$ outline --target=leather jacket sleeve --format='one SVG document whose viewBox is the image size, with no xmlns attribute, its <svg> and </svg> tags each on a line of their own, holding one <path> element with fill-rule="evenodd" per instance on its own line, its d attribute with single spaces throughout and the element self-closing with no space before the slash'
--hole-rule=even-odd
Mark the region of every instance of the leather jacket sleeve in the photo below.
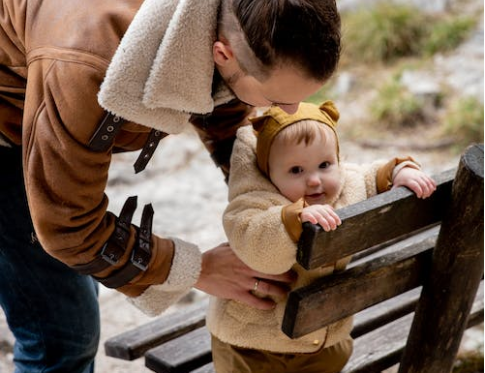
<svg viewBox="0 0 485 373">
<path fill-rule="evenodd" d="M 58 259 L 70 266 L 89 263 L 96 258 L 114 231 L 116 217 L 107 211 L 108 199 L 104 192 L 106 188 L 111 157 L 111 149 L 104 152 L 94 152 L 87 145 L 92 134 L 105 114 L 96 101 L 96 94 L 108 61 L 95 60 L 90 56 L 76 56 L 75 62 L 40 58 L 30 64 L 24 119 L 23 137 L 24 153 L 24 176 L 29 205 L 36 233 L 45 250 Z M 173 241 L 152 236 L 152 254 L 148 269 L 118 289 L 129 296 L 137 296 L 152 284 L 163 283 L 168 275 L 173 254 Z M 89 273 L 104 279 L 127 264 L 136 241 L 136 229 L 131 225 L 124 254 L 117 263 L 97 273 Z M 74 84 L 77 89 L 69 89 Z M 81 79 L 77 83 L 72 79 Z"/>
<path fill-rule="evenodd" d="M 68 31 L 70 24 L 65 22 L 66 28 L 58 27 L 47 22 L 34 22 L 30 18 L 25 22 L 29 27 L 24 45 L 28 78 L 23 116 L 22 140 L 25 184 L 29 206 L 36 233 L 43 247 L 49 254 L 72 267 L 89 263 L 96 259 L 114 231 L 117 217 L 108 211 L 108 199 L 105 194 L 112 151 L 112 147 L 106 151 L 96 152 L 89 148 L 89 141 L 105 114 L 97 101 L 97 95 L 111 57 L 117 47 L 125 29 L 139 5 L 138 1 L 116 3 L 117 11 L 113 13 L 114 1 L 96 3 L 96 12 L 91 15 L 85 14 L 92 24 L 99 21 L 100 27 L 94 29 L 80 21 L 76 27 L 86 27 L 72 33 Z M 174 254 L 174 241 L 151 235 L 151 256 L 148 268 L 117 289 L 129 296 L 138 296 L 150 285 L 163 283 L 169 275 Z M 137 228 L 132 224 L 128 230 L 127 244 L 124 253 L 115 264 L 95 273 L 89 273 L 100 279 L 108 277 L 122 268 L 128 263 L 137 238 Z M 63 12 L 72 15 L 70 4 L 54 10 L 59 4 L 46 2 L 37 8 L 32 1 L 26 16 L 39 19 L 53 13 L 58 14 L 60 20 Z"/>
</svg>

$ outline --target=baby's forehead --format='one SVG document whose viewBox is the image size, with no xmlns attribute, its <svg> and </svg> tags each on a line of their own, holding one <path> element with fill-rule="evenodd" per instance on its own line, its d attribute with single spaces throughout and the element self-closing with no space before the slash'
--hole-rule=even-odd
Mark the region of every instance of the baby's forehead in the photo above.
<svg viewBox="0 0 485 373">
<path fill-rule="evenodd" d="M 294 123 L 285 127 L 278 133 L 276 137 L 285 142 L 303 141 L 308 142 L 325 140 L 330 139 L 335 139 L 337 142 L 337 134 L 328 124 L 314 120 L 306 119 Z"/>
</svg>

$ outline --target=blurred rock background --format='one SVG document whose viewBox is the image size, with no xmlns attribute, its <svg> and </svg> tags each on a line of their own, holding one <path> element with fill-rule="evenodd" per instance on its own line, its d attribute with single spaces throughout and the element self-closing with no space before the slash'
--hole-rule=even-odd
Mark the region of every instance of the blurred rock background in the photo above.
<svg viewBox="0 0 485 373">
<path fill-rule="evenodd" d="M 339 125 L 342 159 L 360 163 L 402 154 L 410 154 L 421 162 L 424 169 L 432 174 L 457 166 L 460 154 L 471 142 L 483 142 L 483 120 L 484 74 L 483 53 L 484 47 L 483 2 L 478 0 L 405 0 L 386 1 L 370 0 L 336 0 L 342 13 L 343 49 L 339 71 L 319 93 L 309 99 L 317 104 L 328 98 L 334 100 L 341 113 Z M 154 230 L 158 235 L 175 236 L 198 244 L 203 251 L 209 249 L 226 240 L 221 225 L 221 215 L 227 201 L 227 189 L 220 171 L 216 169 L 196 135 L 188 132 L 163 140 L 146 170 L 135 176 L 132 166 L 137 154 L 116 155 L 111 169 L 108 190 L 111 211 L 118 214 L 126 198 L 131 195 L 139 195 L 139 205 L 152 202 L 155 211 Z M 101 287 L 100 300 L 102 323 L 102 335 L 96 371 L 103 373 L 148 373 L 141 360 L 126 362 L 104 356 L 103 342 L 108 338 L 151 320 L 131 305 L 117 292 Z M 460 355 L 466 357 L 457 363 L 456 372 L 483 372 L 483 325 L 466 332 Z M 4 315 L 0 311 L 0 372 L 13 372 L 12 353 L 14 340 L 6 325 Z M 185 304 L 199 300 L 204 294 L 195 291 L 167 312 L 174 312 Z M 133 221 L 139 221 L 139 214 Z"/>
</svg>

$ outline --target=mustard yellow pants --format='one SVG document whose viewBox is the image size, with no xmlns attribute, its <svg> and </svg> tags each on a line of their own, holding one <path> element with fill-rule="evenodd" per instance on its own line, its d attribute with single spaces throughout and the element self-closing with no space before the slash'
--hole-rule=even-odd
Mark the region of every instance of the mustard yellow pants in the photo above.
<svg viewBox="0 0 485 373">
<path fill-rule="evenodd" d="M 240 348 L 223 342 L 212 336 L 212 349 L 214 366 L 217 373 L 337 373 L 341 371 L 349 359 L 353 349 L 353 340 L 349 337 L 334 345 L 327 348 L 323 348 L 314 353 L 284 354 L 270 352 L 250 349 Z"/>
</svg>

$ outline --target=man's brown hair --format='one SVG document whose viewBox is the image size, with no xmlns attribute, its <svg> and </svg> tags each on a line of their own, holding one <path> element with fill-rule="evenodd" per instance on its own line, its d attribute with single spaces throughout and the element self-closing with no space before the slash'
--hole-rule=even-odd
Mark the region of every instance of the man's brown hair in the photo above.
<svg viewBox="0 0 485 373">
<path fill-rule="evenodd" d="M 334 72 L 338 64 L 341 49 L 340 42 L 340 19 L 335 0 L 223 0 L 220 30 L 229 41 L 235 50 L 237 59 L 244 70 L 254 76 L 259 74 L 265 77 L 275 68 L 287 65 L 293 66 L 299 69 L 308 77 L 320 81 L 327 80 Z M 256 65 L 250 60 L 257 57 Z M 242 35 L 237 35 L 236 31 L 242 31 Z"/>
</svg>

